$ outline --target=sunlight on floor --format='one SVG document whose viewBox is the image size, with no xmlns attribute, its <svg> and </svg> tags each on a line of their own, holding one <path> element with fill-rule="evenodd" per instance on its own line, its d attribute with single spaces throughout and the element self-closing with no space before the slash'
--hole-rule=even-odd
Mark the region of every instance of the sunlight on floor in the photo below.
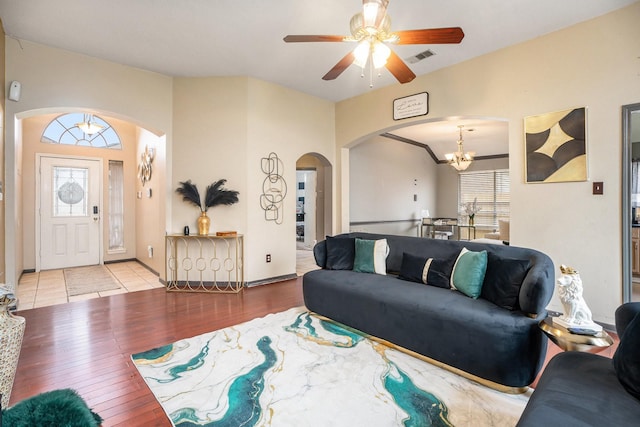
<svg viewBox="0 0 640 427">
<path fill-rule="evenodd" d="M 105 265 L 121 285 L 121 289 L 99 292 L 68 297 L 63 269 L 42 271 L 38 273 L 26 273 L 22 275 L 17 289 L 18 305 L 18 310 L 22 310 L 96 298 L 117 294 L 164 287 L 157 276 L 135 260 L 121 263 L 105 264 Z"/>
</svg>

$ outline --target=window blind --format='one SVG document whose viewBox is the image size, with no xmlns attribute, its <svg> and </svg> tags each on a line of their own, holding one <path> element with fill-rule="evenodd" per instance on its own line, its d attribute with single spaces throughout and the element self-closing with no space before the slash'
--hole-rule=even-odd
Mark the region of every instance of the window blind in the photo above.
<svg viewBox="0 0 640 427">
<path fill-rule="evenodd" d="M 464 224 L 469 219 L 464 209 L 465 203 L 472 203 L 476 200 L 480 210 L 475 216 L 474 220 L 476 226 L 492 228 L 498 226 L 498 220 L 508 220 L 510 216 L 510 182 L 508 170 L 490 170 L 486 171 L 462 172 L 459 174 L 458 209 L 459 221 Z"/>
</svg>

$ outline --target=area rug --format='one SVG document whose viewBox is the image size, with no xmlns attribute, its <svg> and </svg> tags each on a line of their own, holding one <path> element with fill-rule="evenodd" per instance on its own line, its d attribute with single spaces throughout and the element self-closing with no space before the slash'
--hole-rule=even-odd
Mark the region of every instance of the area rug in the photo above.
<svg viewBox="0 0 640 427">
<path fill-rule="evenodd" d="M 518 395 L 505 394 L 488 388 L 404 353 L 371 340 L 360 334 L 329 321 L 322 320 L 299 307 L 210 333 L 205 334 L 132 355 L 133 362 L 175 426 L 333 426 L 408 426 L 420 427 L 433 426 L 514 426 L 529 398 L 529 393 Z"/>
<path fill-rule="evenodd" d="M 74 296 L 111 290 L 120 289 L 121 287 L 119 283 L 105 266 L 101 265 L 79 267 L 64 269 L 64 273 L 68 296 Z"/>
</svg>

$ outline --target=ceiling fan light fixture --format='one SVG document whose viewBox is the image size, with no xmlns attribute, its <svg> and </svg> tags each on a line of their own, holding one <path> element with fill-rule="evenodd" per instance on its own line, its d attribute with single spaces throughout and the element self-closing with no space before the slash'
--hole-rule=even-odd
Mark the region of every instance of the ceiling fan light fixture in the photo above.
<svg viewBox="0 0 640 427">
<path fill-rule="evenodd" d="M 381 22 L 388 6 L 389 0 L 365 0 L 363 3 L 363 17 L 364 27 L 371 27 L 376 28 Z"/>
<path fill-rule="evenodd" d="M 381 42 L 377 41 L 373 46 L 371 54 L 372 58 L 373 67 L 377 69 L 384 67 L 386 64 L 391 52 L 390 48 Z"/>
<path fill-rule="evenodd" d="M 359 42 L 358 46 L 353 51 L 355 59 L 354 64 L 364 69 L 366 66 L 369 56 L 371 48 L 370 42 L 366 39 Z"/>
</svg>

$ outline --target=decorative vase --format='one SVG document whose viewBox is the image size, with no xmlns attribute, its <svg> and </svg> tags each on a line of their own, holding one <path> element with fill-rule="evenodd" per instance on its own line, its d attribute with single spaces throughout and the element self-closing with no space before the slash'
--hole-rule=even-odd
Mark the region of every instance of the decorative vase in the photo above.
<svg viewBox="0 0 640 427">
<path fill-rule="evenodd" d="M 209 233 L 210 223 L 210 219 L 207 215 L 205 211 L 201 211 L 201 214 L 198 218 L 197 222 L 199 235 L 208 235 Z"/>
<path fill-rule="evenodd" d="M 9 312 L 10 305 L 15 302 L 15 298 L 12 292 L 5 287 L 0 287 L 0 394 L 2 395 L 1 404 L 3 409 L 8 407 L 20 353 L 22 341 L 25 329 L 25 320 L 23 317 L 15 316 Z"/>
<path fill-rule="evenodd" d="M 470 226 L 474 226 L 474 216 L 471 216 L 470 214 L 469 219 L 469 224 Z"/>
</svg>

